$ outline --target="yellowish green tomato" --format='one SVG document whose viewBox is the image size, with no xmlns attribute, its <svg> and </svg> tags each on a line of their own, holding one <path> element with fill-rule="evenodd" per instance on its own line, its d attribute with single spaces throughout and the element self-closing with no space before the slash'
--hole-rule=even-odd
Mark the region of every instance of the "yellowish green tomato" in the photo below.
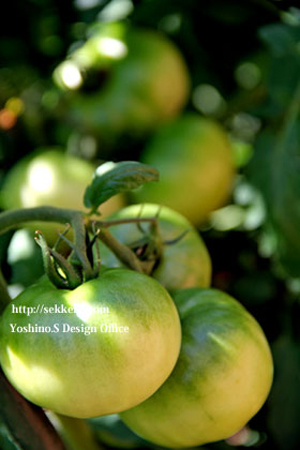
<svg viewBox="0 0 300 450">
<path fill-rule="evenodd" d="M 209 214 L 216 209 L 221 207 L 228 200 L 234 180 L 234 166 L 231 148 L 226 133 L 220 125 L 215 122 L 194 113 L 183 115 L 159 129 L 146 146 L 141 156 L 141 162 L 148 164 L 159 170 L 160 174 L 160 183 L 149 183 L 137 190 L 132 195 L 134 202 L 153 202 L 168 206 L 179 212 L 196 225 L 206 220 Z"/>
<path fill-rule="evenodd" d="M 169 376 L 178 358 L 181 340 L 181 328 L 178 313 L 173 301 L 166 290 L 156 280 L 137 272 L 125 269 L 113 269 L 103 272 L 99 278 L 89 281 L 70 291 L 56 288 L 47 281 L 43 280 L 25 290 L 13 301 L 8 305 L 0 319 L 0 361 L 2 368 L 12 385 L 25 397 L 32 402 L 42 407 L 67 416 L 82 418 L 104 415 L 122 411 L 138 404 L 154 393 Z"/>
<path fill-rule="evenodd" d="M 193 287 L 197 286 L 202 287 L 209 287 L 211 280 L 211 259 L 205 244 L 198 232 L 181 214 L 167 207 L 161 207 L 157 204 L 153 204 L 145 203 L 126 207 L 109 216 L 110 221 L 116 220 L 146 218 L 155 218 L 158 214 L 158 226 L 162 241 L 162 254 L 154 265 L 151 275 L 161 283 L 166 289 L 170 291 L 181 288 Z M 143 249 L 143 238 L 148 231 L 149 234 L 150 223 L 143 222 L 139 228 L 137 223 L 132 223 L 116 225 L 110 227 L 110 231 L 115 238 L 132 248 L 139 255 Z M 114 254 L 103 245 L 101 248 L 101 259 L 104 265 L 111 267 L 119 267 L 121 264 Z"/>
<path fill-rule="evenodd" d="M 271 388 L 273 373 L 272 357 L 268 343 L 262 329 L 252 315 L 247 312 L 241 304 L 228 295 L 218 290 L 193 288 L 179 291 L 173 297 L 179 310 L 182 328 L 182 345 L 178 361 L 171 375 L 158 391 L 150 398 L 136 407 L 121 414 L 123 421 L 137 434 L 155 444 L 171 448 L 192 447 L 227 438 L 237 432 L 255 415 L 265 402 Z"/>
<path fill-rule="evenodd" d="M 36 207 L 45 205 L 71 209 L 84 210 L 83 201 L 84 190 L 91 181 L 95 168 L 93 164 L 89 162 L 63 152 L 55 148 L 45 148 L 38 151 L 19 161 L 15 164 L 8 174 L 1 192 L 1 204 L 4 209 L 23 208 Z M 58 237 L 57 230 L 63 231 L 65 227 L 61 224 L 47 223 L 33 223 L 32 228 L 41 230 L 45 235 L 50 245 L 53 244 Z M 100 210 L 104 215 L 109 214 L 123 206 L 123 201 L 121 196 L 116 196 L 104 203 Z"/>
</svg>

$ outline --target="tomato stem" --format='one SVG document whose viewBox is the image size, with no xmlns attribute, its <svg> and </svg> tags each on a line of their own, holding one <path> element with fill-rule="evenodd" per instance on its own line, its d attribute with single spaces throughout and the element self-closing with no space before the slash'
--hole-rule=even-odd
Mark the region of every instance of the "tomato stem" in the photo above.
<svg viewBox="0 0 300 450">
<path fill-rule="evenodd" d="M 135 217 L 118 219 L 114 219 L 107 221 L 96 221 L 92 223 L 100 228 L 101 232 L 98 236 L 101 241 L 110 249 L 125 266 L 142 273 L 150 275 L 157 259 L 160 257 L 163 251 L 162 246 L 163 243 L 160 236 L 158 218 L 159 220 L 159 209 L 157 214 L 153 217 Z M 136 223 L 142 233 L 146 233 L 140 226 L 141 223 L 149 223 L 150 229 L 150 234 L 147 235 L 146 239 L 142 239 L 141 241 L 137 242 L 137 246 L 143 246 L 144 243 L 147 244 L 148 252 L 154 251 L 155 257 L 151 254 L 146 261 L 139 258 L 136 252 L 131 249 L 135 246 L 133 245 L 129 246 L 121 243 L 111 234 L 107 228 L 115 225 L 131 224 L 132 223 Z"/>
<path fill-rule="evenodd" d="M 49 206 L 41 206 L 41 207 L 18 209 L 6 211 L 0 214 L 0 234 L 23 225 L 28 222 L 40 221 L 55 222 L 66 224 L 70 224 L 74 232 L 74 243 L 71 243 L 72 253 L 70 260 L 76 258 L 82 267 L 86 280 L 96 277 L 87 255 L 86 232 L 90 227 L 91 219 L 87 219 L 86 214 L 78 210 L 66 209 Z M 132 250 L 114 238 L 107 228 L 114 225 L 136 222 L 151 222 L 155 227 L 157 220 L 156 216 L 151 218 L 136 218 L 105 221 L 95 221 L 94 224 L 100 228 L 99 239 L 128 267 L 139 272 L 143 273 L 143 268 L 138 258 Z M 2 302 L 7 304 L 9 296 L 5 294 L 5 288 L 0 286 L 1 294 L 3 290 Z M 64 236 L 60 234 L 60 239 L 65 240 Z"/>
<path fill-rule="evenodd" d="M 24 208 L 16 209 L 5 211 L 0 214 L 0 234 L 1 234 L 11 229 L 16 228 L 20 225 L 28 222 L 37 221 L 56 222 L 65 224 L 70 222 L 73 228 L 78 228 L 77 239 L 82 232 L 83 224 L 82 222 L 82 228 L 79 224 L 82 220 L 84 213 L 77 210 L 68 209 L 49 206 L 40 206 L 42 207 Z"/>
<path fill-rule="evenodd" d="M 122 262 L 128 267 L 141 273 L 143 273 L 143 270 L 140 261 L 133 251 L 119 241 L 106 229 L 102 229 L 99 234 L 99 238 L 118 258 Z"/>
<path fill-rule="evenodd" d="M 6 282 L 1 270 L 0 268 L 0 315 L 4 309 L 11 300 L 11 298 L 8 291 Z"/>
<path fill-rule="evenodd" d="M 140 222 L 152 223 L 156 224 L 159 218 L 155 217 L 151 217 L 147 218 L 135 217 L 137 218 L 132 218 L 114 219 L 107 221 L 96 221 L 95 224 L 103 228 L 106 228 L 117 225 L 133 223 L 142 223 Z"/>
<path fill-rule="evenodd" d="M 49 206 L 42 206 L 42 207 L 19 209 L 6 211 L 0 214 L 0 234 L 24 224 L 28 222 L 37 221 L 56 222 L 65 224 L 70 223 L 74 233 L 74 243 L 72 246 L 74 258 L 78 258 L 86 280 L 93 278 L 94 275 L 92 266 L 87 256 L 86 235 L 86 229 L 84 221 L 84 213 L 76 210 L 66 209 Z"/>
</svg>

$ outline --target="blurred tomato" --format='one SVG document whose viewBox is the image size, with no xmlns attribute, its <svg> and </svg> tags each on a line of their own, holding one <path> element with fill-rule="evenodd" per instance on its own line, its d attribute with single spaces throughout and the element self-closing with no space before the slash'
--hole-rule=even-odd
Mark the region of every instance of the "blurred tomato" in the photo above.
<svg viewBox="0 0 300 450">
<path fill-rule="evenodd" d="M 106 23 L 93 27 L 91 37 L 78 49 L 71 53 L 70 57 L 59 65 L 54 72 L 54 79 L 59 86 L 67 91 L 64 98 L 65 104 L 65 117 L 82 131 L 93 133 L 101 136 L 108 133 L 112 135 L 122 133 L 143 134 L 151 130 L 163 122 L 176 116 L 185 104 L 189 93 L 189 74 L 182 55 L 175 45 L 164 35 L 154 30 L 129 27 L 122 23 Z"/>
<path fill-rule="evenodd" d="M 199 224 L 207 218 L 210 212 L 222 206 L 229 197 L 234 178 L 234 166 L 231 148 L 225 131 L 218 124 L 213 121 L 191 113 L 183 115 L 160 129 L 149 142 L 141 156 L 141 161 L 158 169 L 160 173 L 160 183 L 149 183 L 134 192 L 134 200 L 138 202 L 153 202 L 168 206 L 181 213 L 194 224 Z"/>
<path fill-rule="evenodd" d="M 36 207 L 45 205 L 71 209 L 84 210 L 83 201 L 83 195 L 86 187 L 91 181 L 95 168 L 90 162 L 86 161 L 65 153 L 55 148 L 45 148 L 38 151 L 21 160 L 11 169 L 6 178 L 1 194 L 1 204 L 4 209 L 23 208 Z M 44 233 L 49 244 L 52 246 L 58 237 L 57 230 L 63 231 L 65 227 L 61 224 L 51 223 L 31 223 L 30 227 L 41 230 Z M 106 202 L 100 209 L 103 215 L 109 214 L 123 206 L 123 201 L 121 196 L 116 196 Z"/>
</svg>

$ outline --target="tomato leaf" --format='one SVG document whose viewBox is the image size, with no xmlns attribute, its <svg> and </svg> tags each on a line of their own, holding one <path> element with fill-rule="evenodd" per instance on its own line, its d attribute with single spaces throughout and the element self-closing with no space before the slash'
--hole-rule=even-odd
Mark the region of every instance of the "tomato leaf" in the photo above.
<svg viewBox="0 0 300 450">
<path fill-rule="evenodd" d="M 265 200 L 267 211 L 268 221 L 272 228 L 276 241 L 275 248 L 277 257 L 286 273 L 293 277 L 299 277 L 300 269 L 300 237 L 299 233 L 300 223 L 300 211 L 299 207 L 300 187 L 299 171 L 300 167 L 300 83 L 293 95 L 285 116 L 285 122 L 276 134 L 275 130 L 262 132 L 256 144 L 254 157 L 249 167 L 252 181 L 260 190 Z"/>
<path fill-rule="evenodd" d="M 261 39 L 267 47 L 269 56 L 268 95 L 269 95 L 268 110 L 267 108 L 268 116 L 276 114 L 280 118 L 285 112 L 287 106 L 290 102 L 297 88 L 299 80 L 300 64 L 300 56 L 298 47 L 298 43 L 300 38 L 300 27 L 286 24 L 279 23 L 264 26 L 259 31 L 259 35 Z"/>
<path fill-rule="evenodd" d="M 153 167 L 133 161 L 118 162 L 120 163 L 108 162 L 100 165 L 96 170 L 91 184 L 87 188 L 84 195 L 84 203 L 86 207 L 91 208 L 91 213 L 95 212 L 100 205 L 116 194 L 138 188 L 138 187 L 147 182 L 158 181 L 159 177 L 158 171 Z"/>
<path fill-rule="evenodd" d="M 278 244 L 278 253 L 281 262 L 288 274 L 292 276 L 299 276 L 300 266 L 300 239 L 299 235 L 300 219 L 299 203 L 300 187 L 299 173 L 300 163 L 300 134 L 299 130 L 300 118 L 300 114 L 297 110 L 292 118 L 290 115 L 281 137 L 275 150 L 275 155 L 272 168 L 273 196 L 271 206 L 271 216 L 277 236 Z M 300 98 L 299 93 L 296 98 Z"/>
<path fill-rule="evenodd" d="M 280 23 L 274 23 L 272 24 L 266 25 L 260 28 L 259 33 L 260 38 L 267 44 L 273 55 L 279 56 L 283 56 L 288 53 L 292 54 L 297 53 L 297 48 L 296 44 L 299 38 L 300 31 L 298 27 L 286 24 Z"/>
</svg>

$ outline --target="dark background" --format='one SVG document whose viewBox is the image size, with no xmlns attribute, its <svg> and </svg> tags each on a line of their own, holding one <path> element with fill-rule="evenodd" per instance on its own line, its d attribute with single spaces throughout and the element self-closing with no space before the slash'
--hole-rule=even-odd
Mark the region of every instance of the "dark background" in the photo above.
<svg viewBox="0 0 300 450">
<path fill-rule="evenodd" d="M 249 425 L 260 434 L 255 445 L 263 450 L 297 450 L 300 444 L 300 316 L 299 303 L 300 281 L 300 238 L 297 232 L 289 234 L 288 230 L 300 230 L 300 173 L 298 169 L 300 150 L 299 110 L 300 50 L 300 11 L 296 2 L 257 0 L 214 0 L 208 1 L 186 0 L 136 0 L 131 3 L 131 9 L 125 19 L 131 26 L 141 26 L 162 30 L 179 47 L 188 65 L 192 84 L 191 93 L 199 85 L 207 84 L 214 87 L 226 102 L 226 109 L 211 116 L 220 121 L 234 139 L 239 139 L 250 147 L 250 157 L 244 156 L 238 170 L 237 188 L 229 203 L 244 211 L 248 218 L 259 200 L 263 205 L 264 215 L 254 226 L 248 226 L 245 221 L 227 230 L 213 225 L 203 227 L 201 231 L 212 257 L 214 270 L 213 285 L 230 293 L 240 300 L 260 322 L 271 344 L 275 363 L 275 377 L 272 392 L 266 404 Z M 12 126 L 0 126 L 0 187 L 9 169 L 21 158 L 41 146 L 58 145 L 68 148 L 72 135 L 77 131 L 56 118 L 54 103 L 42 101 L 56 92 L 52 79 L 53 70 L 66 56 L 71 44 L 85 38 L 87 29 L 112 2 L 108 0 L 96 1 L 94 7 L 80 7 L 81 2 L 50 0 L 17 0 L 5 3 L 5 11 L 1 16 L 0 65 L 0 109 L 5 109 L 6 102 L 13 97 L 21 98 L 25 105 L 24 112 L 18 116 Z M 125 135 L 121 142 L 104 149 L 102 154 L 100 145 L 96 158 L 117 160 L 138 158 L 148 137 L 134 139 Z M 246 88 L 237 78 L 236 71 L 241 64 L 249 61 L 255 64 L 261 75 L 260 80 L 255 86 Z M 245 185 L 253 188 L 252 197 L 244 202 L 239 199 L 238 190 Z M 6 276 L 11 277 L 11 269 L 5 260 L 8 239 L 2 243 L 2 263 Z M 191 94 L 186 110 L 198 110 Z M 228 448 L 226 443 L 204 446 L 215 450 Z M 267 243 L 274 239 L 276 244 L 268 248 Z M 146 444 L 138 442 L 142 449 Z"/>
</svg>

